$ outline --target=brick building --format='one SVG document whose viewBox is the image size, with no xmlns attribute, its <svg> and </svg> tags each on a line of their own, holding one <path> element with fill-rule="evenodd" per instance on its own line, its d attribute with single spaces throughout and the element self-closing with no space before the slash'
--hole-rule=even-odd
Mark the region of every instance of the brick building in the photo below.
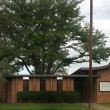
<svg viewBox="0 0 110 110">
<path fill-rule="evenodd" d="M 74 91 L 74 77 L 78 75 L 73 76 L 75 75 L 11 75 L 6 77 L 7 81 L 7 83 L 5 82 L 0 82 L 0 97 L 2 102 L 13 103 L 17 103 L 17 99 L 16 95 L 18 91 L 40 91 L 44 90 L 49 91 Z M 56 79 L 60 77 L 60 78 L 62 79 L 58 80 Z M 29 79 L 24 79 L 24 78 L 28 78 Z"/>
<path fill-rule="evenodd" d="M 92 84 L 92 102 L 97 103 L 110 103 L 110 63 L 109 65 L 98 67 L 94 67 L 93 70 L 93 75 L 97 75 L 97 77 L 93 77 Z M 82 95 L 82 101 L 84 102 L 88 102 L 89 98 L 89 78 L 75 78 L 74 81 L 75 85 L 74 85 L 76 89 L 75 90 L 81 91 Z M 75 73 L 74 71 L 74 75 L 88 75 L 89 73 L 89 68 L 82 68 L 78 69 Z"/>
<path fill-rule="evenodd" d="M 0 82 L 0 99 L 2 102 L 13 103 L 17 103 L 17 99 L 16 94 L 18 91 L 40 91 L 44 90 L 49 91 L 73 91 L 75 90 L 80 92 L 82 97 L 81 100 L 81 102 L 88 102 L 89 98 L 89 69 L 87 68 L 81 68 L 79 69 L 71 75 L 11 75 L 6 77 L 7 81 L 8 82 Z M 92 101 L 96 103 L 110 103 L 110 65 L 105 65 L 107 66 L 98 67 L 94 67 L 93 70 L 93 76 L 92 74 L 93 80 L 93 88 L 92 93 L 93 98 Z M 24 79 L 27 78 L 29 79 Z"/>
</svg>

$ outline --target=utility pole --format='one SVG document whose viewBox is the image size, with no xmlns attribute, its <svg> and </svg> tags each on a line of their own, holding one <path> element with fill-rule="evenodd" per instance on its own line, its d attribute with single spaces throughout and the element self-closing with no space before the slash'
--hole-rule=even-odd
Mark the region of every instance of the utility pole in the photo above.
<svg viewBox="0 0 110 110">
<path fill-rule="evenodd" d="M 89 99 L 90 97 L 89 102 L 89 110 L 91 108 L 92 104 L 92 53 L 93 39 L 93 33 L 92 35 L 93 31 L 93 0 L 90 0 L 90 49 L 89 62 L 89 89 L 90 95 Z"/>
</svg>

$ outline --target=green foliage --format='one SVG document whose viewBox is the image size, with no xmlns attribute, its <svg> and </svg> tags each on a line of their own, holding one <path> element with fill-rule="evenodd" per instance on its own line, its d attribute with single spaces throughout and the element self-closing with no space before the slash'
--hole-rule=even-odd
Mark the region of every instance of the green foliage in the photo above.
<svg viewBox="0 0 110 110">
<path fill-rule="evenodd" d="M 79 100 L 80 98 L 80 93 L 75 91 L 74 92 L 72 91 L 67 91 L 69 92 L 65 91 L 60 92 L 54 91 L 25 91 L 23 92 L 18 92 L 17 95 L 18 100 L 27 101 L 36 101 L 43 102 L 41 101 L 52 102 L 56 102 L 60 100 L 60 101 L 65 102 L 75 102 Z"/>
<path fill-rule="evenodd" d="M 17 68 L 14 67 L 14 65 L 12 65 L 7 62 L 2 60 L 0 63 L 0 75 L 2 76 L 14 74 Z"/>
<path fill-rule="evenodd" d="M 5 78 L 0 76 L 0 82 L 7 82 L 7 80 Z"/>
<path fill-rule="evenodd" d="M 105 106 L 110 107 L 110 103 L 100 103 L 100 104 Z"/>
<path fill-rule="evenodd" d="M 19 100 L 27 101 L 31 100 L 32 101 L 44 101 L 53 102 L 57 100 L 58 98 L 57 92 L 49 91 L 42 91 L 38 92 L 34 91 L 25 91 L 23 92 L 19 92 L 18 91 L 17 96 Z"/>
<path fill-rule="evenodd" d="M 32 74 L 47 74 L 64 73 L 66 71 L 64 67 L 74 63 L 88 62 L 87 58 L 89 54 L 89 29 L 87 24 L 83 28 L 81 24 L 83 21 L 83 17 L 80 12 L 80 9 L 79 4 L 84 0 L 27 0 L 1 0 L 0 3 L 0 57 L 0 61 L 6 61 L 6 63 L 14 69 L 11 69 L 15 72 L 17 72 L 25 66 L 29 73 Z M 110 55 L 110 48 L 105 48 L 106 40 L 105 41 L 106 36 L 103 33 L 97 30 L 94 30 L 93 35 L 94 33 L 93 56 L 93 60 L 98 63 L 99 63 L 103 60 L 107 60 Z M 29 67 L 33 67 L 32 71 L 29 70 Z M 70 57 L 70 49 L 73 54 Z"/>
<path fill-rule="evenodd" d="M 14 74 L 14 73 L 19 71 L 20 67 L 21 66 L 18 66 L 14 65 L 16 61 L 13 55 L 14 51 L 13 49 L 9 47 L 5 40 L 0 37 L 0 74 L 1 76 L 5 75 Z"/>
<path fill-rule="evenodd" d="M 69 91 L 63 91 L 58 93 L 60 93 L 60 99 L 64 101 L 65 102 L 75 102 L 79 100 L 81 96 L 79 92 L 75 91 L 74 92 L 72 91 L 67 92 Z"/>
</svg>

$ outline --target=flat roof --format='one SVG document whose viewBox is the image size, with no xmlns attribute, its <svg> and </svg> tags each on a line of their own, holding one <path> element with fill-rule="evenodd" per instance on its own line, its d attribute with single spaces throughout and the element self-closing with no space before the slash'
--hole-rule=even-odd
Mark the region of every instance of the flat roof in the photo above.
<svg viewBox="0 0 110 110">
<path fill-rule="evenodd" d="M 92 70 L 95 71 L 101 70 L 105 69 L 110 68 L 110 64 L 107 65 L 98 67 L 93 67 Z M 72 75 L 77 73 L 81 71 L 89 71 L 89 68 L 79 68 L 79 69 L 72 73 Z"/>
<path fill-rule="evenodd" d="M 88 75 L 9 75 L 4 77 L 9 78 L 16 78 L 25 77 L 34 78 L 35 76 L 35 78 L 48 77 L 81 77 L 85 78 L 90 76 Z M 96 77 L 96 78 L 101 76 L 99 75 L 92 75 L 92 77 Z"/>
</svg>

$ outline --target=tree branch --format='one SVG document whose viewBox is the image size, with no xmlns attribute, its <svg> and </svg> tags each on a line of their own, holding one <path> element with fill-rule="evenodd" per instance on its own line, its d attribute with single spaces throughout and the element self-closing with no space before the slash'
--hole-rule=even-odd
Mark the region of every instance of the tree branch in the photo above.
<svg viewBox="0 0 110 110">
<path fill-rule="evenodd" d="M 53 73 L 57 72 L 58 69 L 62 66 L 64 62 L 63 61 L 59 64 L 58 65 L 55 70 L 52 71 L 51 74 L 55 74 Z"/>
<path fill-rule="evenodd" d="M 24 65 L 29 73 L 32 75 L 32 73 L 29 69 L 24 59 L 20 57 L 18 58 L 21 59 L 24 64 Z"/>
<path fill-rule="evenodd" d="M 80 53 L 80 55 L 76 57 L 72 58 L 72 60 L 75 60 L 83 57 L 87 51 L 82 52 L 84 53 Z"/>
<path fill-rule="evenodd" d="M 53 63 L 53 61 L 49 61 L 51 62 L 49 63 L 47 69 L 46 74 L 50 74 L 50 71 L 52 67 Z"/>
</svg>

